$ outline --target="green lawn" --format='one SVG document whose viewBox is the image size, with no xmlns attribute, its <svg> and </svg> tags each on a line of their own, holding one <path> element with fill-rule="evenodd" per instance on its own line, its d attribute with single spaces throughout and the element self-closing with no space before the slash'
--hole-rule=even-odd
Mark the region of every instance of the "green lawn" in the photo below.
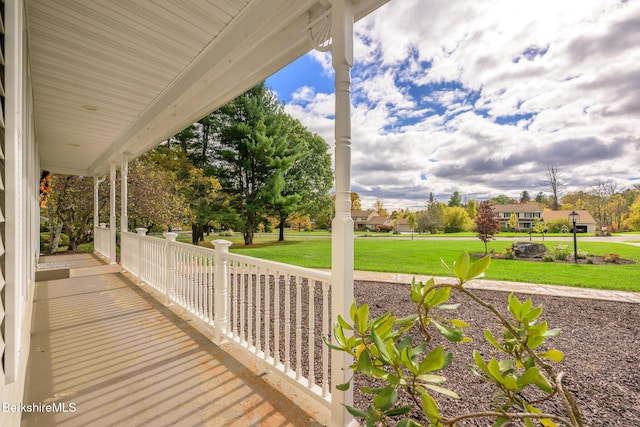
<svg viewBox="0 0 640 427">
<path fill-rule="evenodd" d="M 415 240 L 375 239 L 356 238 L 355 243 L 355 269 L 360 270 L 394 272 L 414 274 L 443 275 L 440 258 L 450 263 L 463 251 L 471 253 L 483 252 L 483 245 L 481 241 Z M 565 285 L 571 286 L 634 291 L 640 291 L 640 264 L 626 265 L 583 265 L 505 260 L 493 260 L 485 278 L 491 279 Z M 330 268 L 331 243 L 329 239 L 292 239 L 278 243 L 271 238 L 265 239 L 258 239 L 252 247 L 244 247 L 241 239 L 234 238 L 231 251 L 261 258 L 302 266 L 316 268 Z M 603 255 L 609 253 L 617 253 L 623 258 L 640 262 L 640 248 L 624 244 L 600 242 L 579 242 L 579 249 L 594 255 Z M 498 252 L 509 246 L 510 242 L 494 241 L 489 244 Z M 548 248 L 560 243 L 571 247 L 570 242 L 560 242 L 546 241 Z"/>
</svg>

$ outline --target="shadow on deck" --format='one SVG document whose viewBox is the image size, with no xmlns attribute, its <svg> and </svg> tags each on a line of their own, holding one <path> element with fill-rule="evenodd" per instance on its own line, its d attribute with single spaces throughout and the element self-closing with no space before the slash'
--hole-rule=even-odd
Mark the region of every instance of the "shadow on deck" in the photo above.
<svg viewBox="0 0 640 427">
<path fill-rule="evenodd" d="M 205 331 L 199 330 L 137 286 L 123 273 L 112 273 L 37 282 L 34 300 L 31 346 L 23 404 L 55 404 L 56 409 L 69 411 L 23 413 L 21 426 L 287 426 L 321 425 L 310 414 L 297 406 L 282 393 L 264 380 L 265 374 L 251 369 L 236 358 L 232 347 L 214 345 Z"/>
</svg>

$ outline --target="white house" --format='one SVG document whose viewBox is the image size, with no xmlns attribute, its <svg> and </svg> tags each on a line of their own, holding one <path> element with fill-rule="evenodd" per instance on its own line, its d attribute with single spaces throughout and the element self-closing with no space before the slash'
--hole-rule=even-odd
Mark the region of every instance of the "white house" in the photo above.
<svg viewBox="0 0 640 427">
<path fill-rule="evenodd" d="M 111 214 L 109 228 L 96 227 L 96 248 L 115 264 L 116 203 L 116 177 L 119 172 L 126 183 L 127 163 L 230 100 L 312 49 L 331 50 L 336 77 L 336 185 L 336 215 L 333 225 L 333 266 L 330 275 L 332 316 L 346 315 L 353 298 L 353 222 L 350 216 L 350 71 L 353 64 L 353 22 L 387 2 L 381 0 L 209 0 L 115 2 L 99 0 L 65 1 L 41 0 L 6 0 L 0 5 L 3 34 L 0 129 L 0 261 L 1 265 L 0 346 L 3 362 L 0 374 L 0 401 L 9 404 L 21 403 L 28 358 L 35 274 L 39 253 L 39 188 L 40 170 L 94 177 L 96 189 L 104 179 L 111 189 Z M 144 241 L 121 226 L 123 235 L 123 267 L 141 270 L 150 255 L 142 249 Z M 350 400 L 349 393 L 324 391 L 321 399 L 330 407 L 332 425 L 347 425 L 352 421 L 341 404 Z M 333 354 L 330 363 L 334 385 L 343 382 L 345 357 Z M 0 412 L 0 426 L 19 426 L 20 412 Z M 126 224 L 126 184 L 122 187 L 122 224 Z M 216 312 L 219 332 L 226 314 Z"/>
</svg>

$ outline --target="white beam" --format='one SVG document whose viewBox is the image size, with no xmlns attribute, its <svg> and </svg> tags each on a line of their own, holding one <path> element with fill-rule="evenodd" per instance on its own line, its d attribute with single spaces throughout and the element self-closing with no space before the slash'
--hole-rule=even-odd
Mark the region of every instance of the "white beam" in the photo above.
<svg viewBox="0 0 640 427">
<path fill-rule="evenodd" d="M 354 228 L 351 212 L 350 184 L 351 176 L 351 103 L 350 99 L 351 71 L 353 63 L 353 31 L 354 13 L 352 0 L 334 0 L 332 16 L 332 63 L 335 70 L 335 142 L 335 216 L 332 225 L 332 321 L 335 325 L 338 315 L 349 318 L 349 308 L 353 301 L 354 239 Z M 331 355 L 332 400 L 330 425 L 345 426 L 354 423 L 353 419 L 342 405 L 353 405 L 353 389 L 344 392 L 336 389 L 335 385 L 347 382 L 350 375 L 344 368 L 352 363 L 351 356 L 342 352 L 332 351 Z"/>
</svg>

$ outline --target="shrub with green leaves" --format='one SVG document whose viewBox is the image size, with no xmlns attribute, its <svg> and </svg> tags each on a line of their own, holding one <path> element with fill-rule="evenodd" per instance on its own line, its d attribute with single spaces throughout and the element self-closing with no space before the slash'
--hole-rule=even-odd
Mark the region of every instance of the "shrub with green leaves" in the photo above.
<svg viewBox="0 0 640 427">
<path fill-rule="evenodd" d="M 380 317 L 371 318 L 368 305 L 351 305 L 348 321 L 339 315 L 334 328 L 334 343 L 325 342 L 332 350 L 349 353 L 355 361 L 348 368 L 352 371 L 381 381 L 382 387 L 362 389 L 373 397 L 367 408 L 345 407 L 353 416 L 364 420 L 367 426 L 388 425 L 391 420 L 401 427 L 422 426 L 421 420 L 411 418 L 407 415 L 415 408 L 420 409 L 429 427 L 454 427 L 461 421 L 469 419 L 491 420 L 495 427 L 506 426 L 513 420 L 522 420 L 527 427 L 538 424 L 547 427 L 562 425 L 579 427 L 583 425 L 580 413 L 573 397 L 563 384 L 563 373 L 555 371 L 551 363 L 561 362 L 564 356 L 561 351 L 545 346 L 547 339 L 558 335 L 561 331 L 551 328 L 541 317 L 544 309 L 540 306 L 535 307 L 530 299 L 521 302 L 513 293 L 508 296 L 508 316 L 503 315 L 495 307 L 476 296 L 465 284 L 483 275 L 491 260 L 490 255 L 472 263 L 468 254 L 463 253 L 451 268 L 443 262 L 443 267 L 458 280 L 456 284 L 438 284 L 432 279 L 425 283 L 414 281 L 411 286 L 411 299 L 416 307 L 416 314 L 399 319 L 389 311 Z M 459 394 L 443 386 L 446 381 L 442 371 L 454 362 L 454 355 L 441 345 L 432 345 L 432 336 L 437 333 L 452 343 L 470 342 L 464 331 L 470 324 L 454 316 L 459 304 L 449 303 L 452 292 L 457 292 L 496 316 L 503 330 L 497 335 L 487 328 L 483 335 L 500 356 L 488 357 L 474 349 L 471 373 L 479 376 L 494 387 L 496 394 L 487 398 L 487 410 L 447 417 L 441 414 L 437 400 L 440 395 L 459 400 Z M 550 399 L 558 399 L 565 411 L 564 415 L 545 413 L 537 406 Z M 416 342 L 406 333 L 413 328 L 419 328 L 421 342 Z M 401 394 L 407 395 L 411 403 L 402 405 L 399 398 Z M 337 385 L 337 390 L 347 390 L 353 378 L 346 383 Z M 528 392 L 532 388 L 538 392 Z"/>
<path fill-rule="evenodd" d="M 556 260 L 565 260 L 567 259 L 569 255 L 568 246 L 566 245 L 558 245 L 554 246 L 552 251 L 553 255 Z"/>
</svg>

